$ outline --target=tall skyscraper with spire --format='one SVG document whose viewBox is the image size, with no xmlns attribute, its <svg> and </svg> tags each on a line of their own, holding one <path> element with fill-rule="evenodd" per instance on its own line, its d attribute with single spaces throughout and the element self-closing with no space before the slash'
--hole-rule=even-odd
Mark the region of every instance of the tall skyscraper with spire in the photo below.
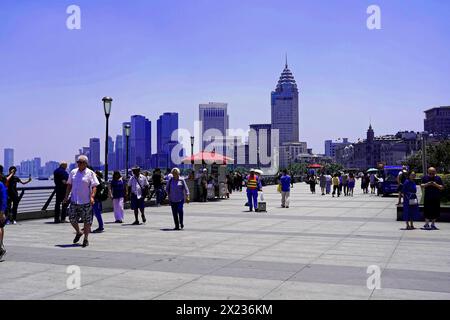
<svg viewBox="0 0 450 320">
<path fill-rule="evenodd" d="M 279 141 L 280 145 L 289 142 L 299 142 L 299 91 L 293 75 L 288 66 L 287 55 L 286 60 L 285 67 L 280 77 L 277 85 L 275 89 L 271 94 L 271 119 L 272 129 L 279 129 Z"/>
</svg>

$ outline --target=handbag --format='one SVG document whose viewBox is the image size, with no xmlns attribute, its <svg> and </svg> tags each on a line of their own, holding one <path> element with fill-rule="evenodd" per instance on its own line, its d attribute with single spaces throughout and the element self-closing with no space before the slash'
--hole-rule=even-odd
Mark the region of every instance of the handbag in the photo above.
<svg viewBox="0 0 450 320">
<path fill-rule="evenodd" d="M 409 204 L 410 206 L 414 206 L 418 205 L 418 199 L 416 198 L 412 199 L 409 199 Z"/>
<path fill-rule="evenodd" d="M 139 181 L 140 176 L 139 178 L 135 179 L 138 184 L 139 185 L 141 189 L 142 197 L 144 200 L 149 194 L 149 186 L 147 185 L 143 187 L 142 186 Z"/>
<path fill-rule="evenodd" d="M 277 189 L 277 190 L 280 194 L 282 192 L 282 188 L 281 184 L 278 184 Z"/>
</svg>

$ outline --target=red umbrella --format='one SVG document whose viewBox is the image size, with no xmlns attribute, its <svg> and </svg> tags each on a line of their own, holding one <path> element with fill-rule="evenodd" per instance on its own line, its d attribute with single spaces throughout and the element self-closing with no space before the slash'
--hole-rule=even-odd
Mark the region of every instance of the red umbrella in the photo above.
<svg viewBox="0 0 450 320">
<path fill-rule="evenodd" d="M 323 166 L 319 164 L 312 164 L 308 166 L 308 168 L 317 169 L 323 168 Z"/>
<path fill-rule="evenodd" d="M 192 163 L 193 160 L 194 162 L 195 163 L 202 163 L 203 161 L 207 163 L 227 164 L 227 162 L 232 162 L 235 160 L 231 158 L 215 152 L 200 152 L 198 153 L 193 155 L 185 158 L 181 161 L 187 164 Z"/>
</svg>

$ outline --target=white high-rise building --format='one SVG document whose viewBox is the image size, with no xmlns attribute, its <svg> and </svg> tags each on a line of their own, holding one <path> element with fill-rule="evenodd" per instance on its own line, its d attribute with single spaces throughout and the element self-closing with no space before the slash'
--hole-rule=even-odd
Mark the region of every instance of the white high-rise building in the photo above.
<svg viewBox="0 0 450 320">
<path fill-rule="evenodd" d="M 211 102 L 207 104 L 199 104 L 199 111 L 200 131 L 202 135 L 202 151 L 214 141 L 217 143 L 220 140 L 224 141 L 227 134 L 227 130 L 229 129 L 229 116 L 227 112 L 227 103 Z M 225 147 L 220 150 L 215 149 L 215 151 L 221 154 L 225 154 Z"/>
</svg>

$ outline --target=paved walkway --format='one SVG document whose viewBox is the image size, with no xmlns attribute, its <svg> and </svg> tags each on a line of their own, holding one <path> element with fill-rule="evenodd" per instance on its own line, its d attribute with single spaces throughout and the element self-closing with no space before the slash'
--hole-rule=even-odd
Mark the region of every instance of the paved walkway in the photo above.
<svg viewBox="0 0 450 320">
<path fill-rule="evenodd" d="M 307 184 L 295 184 L 290 209 L 282 209 L 279 205 L 279 196 L 274 186 L 265 187 L 265 195 L 268 205 L 268 213 L 245 213 L 245 193 L 234 193 L 231 199 L 204 204 L 196 203 L 186 205 L 185 231 L 164 231 L 173 227 L 169 206 L 147 208 L 148 220 L 147 225 L 131 226 L 133 220 L 131 212 L 127 212 L 126 223 L 122 225 L 107 223 L 105 233 L 90 236 L 91 247 L 85 248 L 70 246 L 74 235 L 69 224 L 53 225 L 50 220 L 33 220 L 6 227 L 7 256 L 5 261 L 0 263 L 0 293 L 9 299 L 450 299 L 450 224 L 440 224 L 440 231 L 402 230 L 403 223 L 395 221 L 395 198 L 383 198 L 357 193 L 353 198 L 310 195 Z M 81 289 L 69 290 L 66 283 L 69 276 L 66 267 L 71 265 L 78 265 L 81 271 Z M 367 284 L 369 265 L 377 265 L 381 271 L 381 289 L 368 289 Z M 105 221 L 113 221 L 113 215 L 109 213 L 105 215 Z"/>
</svg>

